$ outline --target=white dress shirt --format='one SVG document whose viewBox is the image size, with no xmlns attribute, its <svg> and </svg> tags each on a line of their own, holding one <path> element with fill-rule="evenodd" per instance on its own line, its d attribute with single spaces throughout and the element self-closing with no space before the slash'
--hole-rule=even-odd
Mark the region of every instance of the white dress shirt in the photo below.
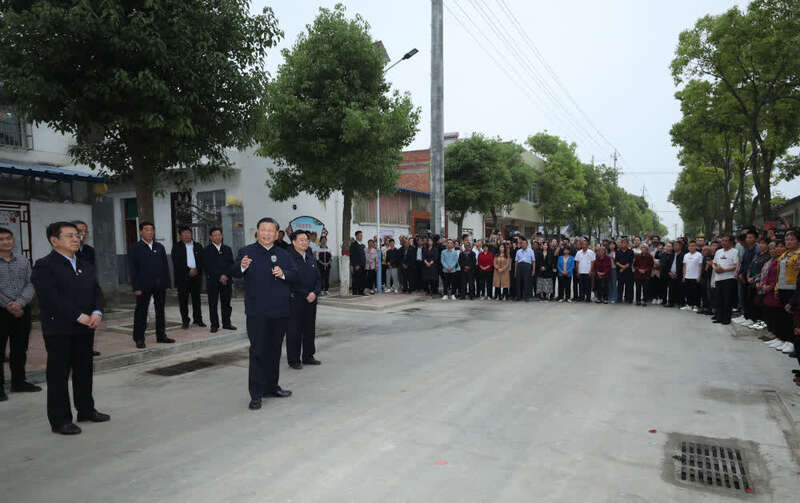
<svg viewBox="0 0 800 503">
<path fill-rule="evenodd" d="M 187 263 L 187 268 L 192 269 L 197 268 L 195 258 L 193 251 L 193 242 L 185 243 L 186 251 Z"/>
</svg>

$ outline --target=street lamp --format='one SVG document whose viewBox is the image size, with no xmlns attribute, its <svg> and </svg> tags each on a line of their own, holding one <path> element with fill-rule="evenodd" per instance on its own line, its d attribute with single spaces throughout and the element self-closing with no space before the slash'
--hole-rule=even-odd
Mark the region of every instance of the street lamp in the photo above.
<svg viewBox="0 0 800 503">
<path fill-rule="evenodd" d="M 376 276 L 377 292 L 382 293 L 383 292 L 382 285 L 382 260 L 380 226 L 381 211 L 380 210 L 380 190 L 377 191 L 376 208 L 376 221 L 377 233 L 376 237 L 377 241 L 376 246 L 378 251 L 378 255 Z M 418 53 L 418 49 L 414 48 L 408 52 L 399 60 L 384 70 L 384 74 L 401 62 L 409 59 Z"/>
</svg>

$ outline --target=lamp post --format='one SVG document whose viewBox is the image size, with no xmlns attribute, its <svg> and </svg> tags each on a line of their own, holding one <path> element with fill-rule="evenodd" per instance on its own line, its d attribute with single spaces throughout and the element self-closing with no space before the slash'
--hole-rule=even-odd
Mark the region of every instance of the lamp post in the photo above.
<svg viewBox="0 0 800 503">
<path fill-rule="evenodd" d="M 376 235 L 377 242 L 376 244 L 378 252 L 376 278 L 377 290 L 378 294 L 383 292 L 382 285 L 382 257 L 380 227 L 381 214 L 380 207 L 380 190 L 377 191 L 376 206 L 376 217 L 377 237 Z M 409 59 L 420 52 L 415 48 L 404 54 L 402 58 L 385 69 L 384 74 L 401 62 Z"/>
</svg>

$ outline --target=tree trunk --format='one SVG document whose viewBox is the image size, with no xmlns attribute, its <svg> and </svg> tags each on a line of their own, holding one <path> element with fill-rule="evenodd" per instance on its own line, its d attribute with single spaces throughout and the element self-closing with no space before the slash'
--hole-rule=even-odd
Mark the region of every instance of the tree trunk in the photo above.
<svg viewBox="0 0 800 503">
<path fill-rule="evenodd" d="M 492 226 L 493 230 L 497 228 L 498 224 L 498 220 L 496 208 L 495 206 L 492 206 L 491 209 L 492 222 Z"/>
<path fill-rule="evenodd" d="M 154 210 L 153 205 L 154 183 L 154 173 L 145 160 L 140 158 L 134 158 L 133 161 L 134 166 L 133 177 L 136 195 L 139 223 L 145 221 L 154 223 Z"/>
<path fill-rule="evenodd" d="M 463 234 L 463 221 L 465 218 L 465 214 L 460 214 L 457 220 L 457 226 L 458 230 L 457 239 L 461 239 L 461 237 Z"/>
<path fill-rule="evenodd" d="M 350 284 L 350 259 L 349 255 L 350 235 L 350 231 L 352 216 L 352 192 L 345 190 L 343 194 L 342 227 L 342 248 L 340 258 L 339 270 L 340 288 L 340 295 L 345 296 L 349 294 Z"/>
</svg>

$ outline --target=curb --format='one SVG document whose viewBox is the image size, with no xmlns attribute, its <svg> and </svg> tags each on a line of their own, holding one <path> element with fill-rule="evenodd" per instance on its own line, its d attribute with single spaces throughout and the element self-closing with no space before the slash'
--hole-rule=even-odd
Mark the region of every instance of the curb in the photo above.
<svg viewBox="0 0 800 503">
<path fill-rule="evenodd" d="M 369 311 L 380 312 L 389 310 L 394 308 L 408 305 L 425 300 L 425 297 L 417 297 L 395 302 L 390 304 L 374 306 L 356 303 L 356 301 L 342 300 L 338 300 L 329 298 L 325 298 L 326 300 L 319 299 L 319 305 L 323 306 L 364 311 Z"/>
<path fill-rule="evenodd" d="M 240 332 L 228 333 L 206 338 L 167 345 L 161 345 L 133 352 L 94 359 L 94 373 L 106 372 L 133 365 L 144 363 L 179 354 L 191 352 L 200 349 L 222 345 L 246 339 L 248 334 L 245 330 Z M 34 383 L 41 383 L 46 381 L 46 369 L 26 372 L 27 381 Z"/>
</svg>

